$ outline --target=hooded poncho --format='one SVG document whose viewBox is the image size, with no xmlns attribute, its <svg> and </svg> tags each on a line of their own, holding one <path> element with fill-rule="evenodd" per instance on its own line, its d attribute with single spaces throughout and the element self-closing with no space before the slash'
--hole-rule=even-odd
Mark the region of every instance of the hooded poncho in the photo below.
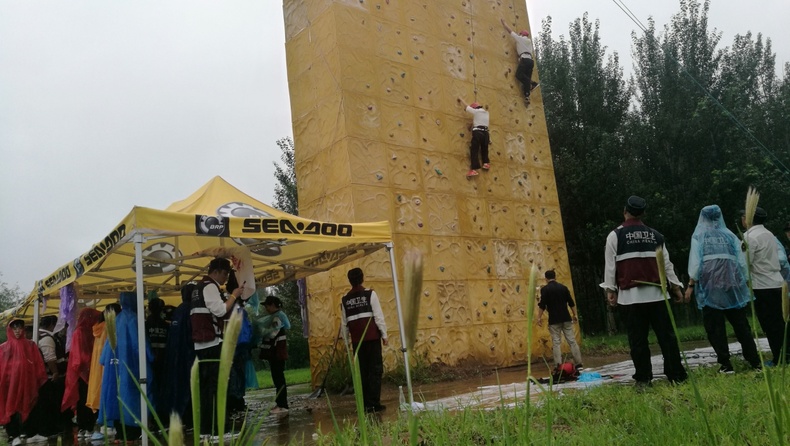
<svg viewBox="0 0 790 446">
<path fill-rule="evenodd" d="M 39 389 L 47 380 L 46 372 L 41 354 L 36 344 L 26 338 L 24 329 L 20 338 L 16 338 L 9 322 L 7 329 L 7 341 L 0 345 L 0 424 L 8 424 L 13 413 L 19 413 L 23 422 L 27 419 L 37 400 Z"/>
<path fill-rule="evenodd" d="M 75 409 L 79 398 L 78 383 L 80 379 L 88 384 L 91 370 L 91 362 L 94 343 L 93 326 L 99 321 L 101 314 L 98 310 L 91 308 L 84 308 L 80 313 L 77 323 L 72 336 L 71 350 L 68 363 L 65 382 L 65 391 L 62 402 L 61 410 Z"/>
<path fill-rule="evenodd" d="M 688 268 L 689 276 L 696 281 L 694 289 L 698 308 L 708 307 L 723 310 L 743 307 L 750 301 L 750 294 L 746 279 L 747 273 L 745 257 L 742 252 L 740 240 L 726 227 L 719 206 L 710 204 L 701 210 L 698 222 L 692 237 Z"/>
</svg>

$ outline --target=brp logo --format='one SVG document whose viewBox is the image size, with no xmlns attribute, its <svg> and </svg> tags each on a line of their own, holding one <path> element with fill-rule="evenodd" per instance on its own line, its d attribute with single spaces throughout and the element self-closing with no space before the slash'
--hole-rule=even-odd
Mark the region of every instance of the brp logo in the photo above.
<svg viewBox="0 0 790 446">
<path fill-rule="evenodd" d="M 81 277 L 84 273 L 85 269 L 81 262 L 80 258 L 79 257 L 73 260 L 73 266 L 76 272 L 76 276 L 77 278 Z"/>
<path fill-rule="evenodd" d="M 271 217 L 274 216 L 267 212 L 242 202 L 231 202 L 220 206 L 217 210 L 218 215 L 226 217 L 256 218 Z M 232 239 L 239 245 L 248 246 L 253 253 L 265 256 L 278 256 L 281 252 L 280 246 L 263 240 L 251 238 L 236 238 Z"/>
<path fill-rule="evenodd" d="M 160 242 L 146 247 L 142 252 L 143 258 L 143 272 L 145 275 L 162 274 L 169 273 L 175 271 L 182 255 L 180 251 L 177 250 L 175 246 L 169 243 Z M 135 263 L 132 261 L 132 270 L 136 271 Z"/>
<path fill-rule="evenodd" d="M 196 232 L 201 235 L 220 236 L 227 236 L 229 232 L 229 229 L 227 225 L 227 220 L 222 216 L 214 216 L 198 215 L 196 218 Z"/>
</svg>

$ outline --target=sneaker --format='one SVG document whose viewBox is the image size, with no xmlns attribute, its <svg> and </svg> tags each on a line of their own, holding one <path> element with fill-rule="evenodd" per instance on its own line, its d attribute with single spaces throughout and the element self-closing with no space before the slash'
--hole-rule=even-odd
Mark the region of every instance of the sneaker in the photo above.
<svg viewBox="0 0 790 446">
<path fill-rule="evenodd" d="M 530 91 L 531 91 L 537 88 L 540 84 L 541 83 L 537 82 L 532 81 L 531 83 L 531 87 Z"/>
<path fill-rule="evenodd" d="M 22 445 L 22 441 L 21 437 L 16 437 L 12 439 L 11 446 L 18 446 Z"/>
<path fill-rule="evenodd" d="M 270 414 L 277 415 L 284 415 L 288 413 L 290 409 L 279 407 L 280 406 L 275 406 L 270 410 Z"/>
<path fill-rule="evenodd" d="M 575 365 L 575 368 L 577 372 L 580 372 L 585 369 L 584 368 L 582 363 L 580 363 Z"/>
<path fill-rule="evenodd" d="M 482 165 L 482 169 L 487 170 L 491 169 L 490 168 L 490 163 L 485 163 Z"/>
<path fill-rule="evenodd" d="M 722 365 L 719 369 L 718 373 L 723 374 L 734 374 L 735 372 L 732 366 L 730 365 Z"/>
<path fill-rule="evenodd" d="M 239 431 L 235 433 L 231 432 L 229 433 L 225 433 L 223 437 L 222 437 L 226 443 L 231 442 L 236 439 L 240 436 L 240 435 Z M 215 444 L 220 442 L 220 436 L 216 435 L 212 435 L 214 436 L 210 436 L 210 442 Z"/>
<path fill-rule="evenodd" d="M 471 178 L 471 177 L 479 175 L 479 173 L 475 170 L 474 169 L 470 169 L 467 173 L 466 176 L 467 178 Z"/>
<path fill-rule="evenodd" d="M 365 410 L 366 413 L 376 413 L 381 412 L 386 410 L 386 406 L 381 404 L 377 404 L 377 405 L 366 407 Z"/>
<path fill-rule="evenodd" d="M 27 438 L 26 443 L 38 443 L 47 442 L 48 438 L 44 436 L 37 434 L 32 437 Z"/>
<path fill-rule="evenodd" d="M 648 388 L 652 387 L 652 385 L 650 381 L 636 381 L 634 385 L 635 389 L 638 393 L 642 393 L 646 391 Z"/>
<path fill-rule="evenodd" d="M 105 439 L 105 435 L 102 433 L 98 431 L 97 432 L 93 432 L 89 438 L 92 441 L 101 441 Z"/>
<path fill-rule="evenodd" d="M 112 437 L 116 436 L 117 433 L 115 427 L 101 426 L 100 431 L 103 434 L 107 436 Z"/>
</svg>

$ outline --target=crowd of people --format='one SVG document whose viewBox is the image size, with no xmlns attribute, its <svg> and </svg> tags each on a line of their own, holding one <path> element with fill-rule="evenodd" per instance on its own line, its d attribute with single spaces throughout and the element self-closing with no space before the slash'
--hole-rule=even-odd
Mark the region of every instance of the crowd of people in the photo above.
<svg viewBox="0 0 790 446">
<path fill-rule="evenodd" d="M 689 302 L 694 294 L 698 308 L 702 311 L 704 327 L 719 364 L 721 373 L 733 373 L 725 327 L 725 319 L 729 321 L 742 348 L 744 359 L 754 369 L 786 363 L 790 357 L 782 348 L 787 336 L 782 310 L 782 284 L 790 279 L 790 267 L 786 253 L 780 241 L 764 225 L 769 213 L 757 206 L 751 215 L 741 212 L 741 227 L 746 229 L 741 240 L 725 226 L 721 208 L 716 205 L 705 206 L 700 212 L 698 223 L 692 236 L 688 268 L 689 282 L 685 293 L 670 258 L 663 235 L 642 221 L 648 204 L 642 197 L 630 196 L 623 210 L 624 222 L 608 235 L 605 247 L 605 273 L 603 287 L 610 305 L 617 307 L 626 326 L 631 356 L 635 369 L 634 379 L 638 388 L 650 386 L 653 375 L 648 336 L 651 327 L 655 334 L 664 360 L 664 373 L 670 382 L 677 383 L 687 380 L 687 372 L 682 364 L 678 345 L 661 288 L 653 284 L 660 283 L 662 274 L 676 302 Z M 762 364 L 747 318 L 747 307 L 753 301 L 755 314 L 770 346 L 772 359 Z"/>
<path fill-rule="evenodd" d="M 171 413 L 176 413 L 187 428 L 193 426 L 190 384 L 190 371 L 197 357 L 199 361 L 201 419 L 197 421 L 202 436 L 213 437 L 218 433 L 216 401 L 220 354 L 225 324 L 234 311 L 242 314 L 242 325 L 230 374 L 226 413 L 228 426 L 247 410 L 244 400 L 246 389 L 257 386 L 251 351 L 254 346 L 261 345 L 261 359 L 268 359 L 277 392 L 276 405 L 270 410 L 282 416 L 288 413 L 287 389 L 283 371 L 287 353 L 286 334 L 290 325 L 279 298 L 270 295 L 262 304 L 268 314 L 255 325 L 251 322 L 230 260 L 215 257 L 209 264 L 207 274 L 198 282 L 190 282 L 181 289 L 182 303 L 176 308 L 166 306 L 160 298 L 149 300 L 145 328 L 145 346 L 138 345 L 137 293 L 120 292 L 119 303 L 108 304 L 103 311 L 83 307 L 72 330 L 55 330 L 58 316 L 45 316 L 40 319 L 37 344 L 32 341 L 32 327 L 21 319 L 12 319 L 7 326 L 7 341 L 0 345 L 0 422 L 4 427 L 12 446 L 44 442 L 55 436 L 74 436 L 76 440 L 97 441 L 109 438 L 136 440 L 142 436 L 140 396 L 139 349 L 145 349 L 147 397 L 160 421 L 167 426 Z M 107 324 L 110 315 L 114 316 L 115 325 Z"/>
</svg>

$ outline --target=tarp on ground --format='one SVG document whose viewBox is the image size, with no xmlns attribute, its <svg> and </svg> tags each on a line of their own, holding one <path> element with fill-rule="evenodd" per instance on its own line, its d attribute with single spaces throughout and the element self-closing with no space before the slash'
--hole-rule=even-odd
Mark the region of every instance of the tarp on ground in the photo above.
<svg viewBox="0 0 790 446">
<path fill-rule="evenodd" d="M 13 315 L 20 317 L 32 317 L 32 304 L 38 296 L 57 297 L 59 288 L 77 281 L 80 299 L 105 298 L 117 299 L 118 292 L 134 290 L 136 277 L 134 234 L 142 234 L 145 239 L 143 246 L 143 278 L 146 291 L 156 290 L 161 295 L 176 294 L 182 285 L 190 280 L 199 279 L 205 274 L 211 256 L 202 253 L 218 248 L 248 247 L 252 254 L 254 277 L 259 288 L 305 277 L 363 257 L 386 246 L 392 237 L 389 222 L 355 223 L 322 222 L 297 217 L 273 208 L 249 196 L 217 176 L 185 199 L 174 203 L 164 210 L 136 207 L 88 250 L 36 283 L 35 288 Z M 50 311 L 56 309 L 58 305 L 50 305 Z"/>
</svg>

